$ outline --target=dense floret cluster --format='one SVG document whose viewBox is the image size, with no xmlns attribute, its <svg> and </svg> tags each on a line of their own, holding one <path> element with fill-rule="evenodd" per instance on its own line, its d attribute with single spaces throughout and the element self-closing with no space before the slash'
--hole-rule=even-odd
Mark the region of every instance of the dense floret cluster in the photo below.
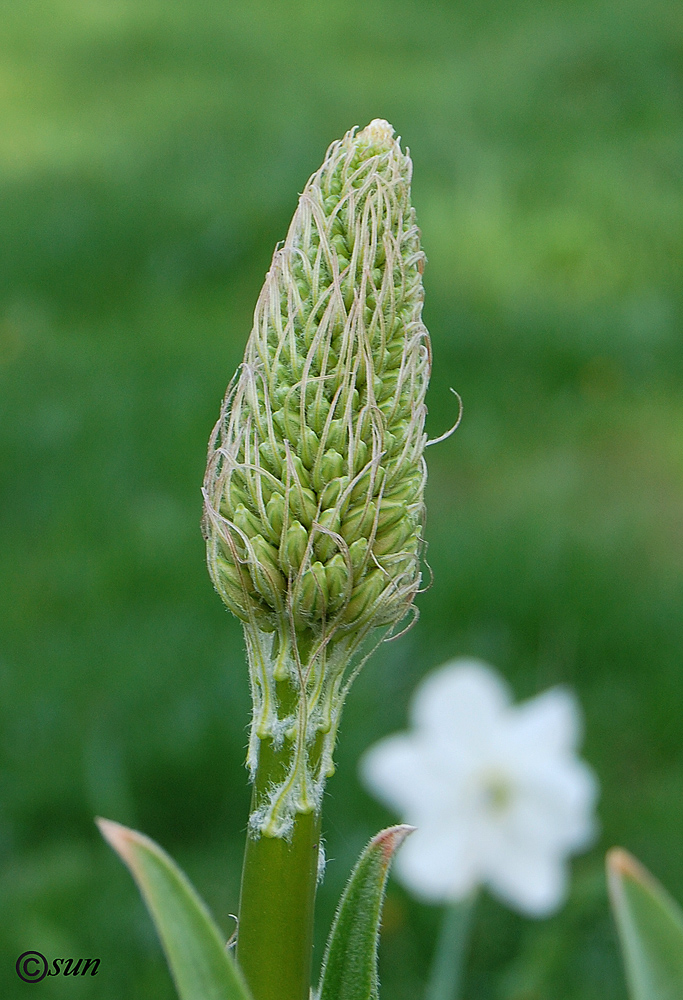
<svg viewBox="0 0 683 1000">
<path fill-rule="evenodd" d="M 384 121 L 375 121 L 360 133 L 353 130 L 330 147 L 323 165 L 306 184 L 284 244 L 276 250 L 258 302 L 244 360 L 227 394 L 209 445 L 204 522 L 211 578 L 227 606 L 244 622 L 249 646 L 258 646 L 252 673 L 256 729 L 276 740 L 293 729 L 294 719 L 279 707 L 274 683 L 289 678 L 307 701 L 306 742 L 314 738 L 314 731 L 334 727 L 342 675 L 362 637 L 376 627 L 396 625 L 409 612 L 420 583 L 420 557 L 423 541 L 425 464 L 424 403 L 431 362 L 428 333 L 421 320 L 424 257 L 410 197 L 411 162 Z"/>
</svg>

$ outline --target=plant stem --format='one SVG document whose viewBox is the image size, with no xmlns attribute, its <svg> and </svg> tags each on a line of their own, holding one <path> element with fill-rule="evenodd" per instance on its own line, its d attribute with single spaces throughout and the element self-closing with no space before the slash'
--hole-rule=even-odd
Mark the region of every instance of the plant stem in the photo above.
<svg viewBox="0 0 683 1000">
<path fill-rule="evenodd" d="M 425 1000 L 458 1000 L 472 916 L 476 895 L 473 893 L 463 899 L 449 905 L 445 910 L 434 956 Z"/>
<path fill-rule="evenodd" d="M 237 957 L 254 1000 L 309 1000 L 312 956 L 314 906 L 317 878 L 320 830 L 320 812 L 297 814 L 291 840 L 260 835 L 248 830 L 242 878 L 238 928 Z M 269 741 L 262 741 L 252 800 L 252 809 L 260 802 L 278 772 L 281 759 L 273 750 Z"/>
</svg>

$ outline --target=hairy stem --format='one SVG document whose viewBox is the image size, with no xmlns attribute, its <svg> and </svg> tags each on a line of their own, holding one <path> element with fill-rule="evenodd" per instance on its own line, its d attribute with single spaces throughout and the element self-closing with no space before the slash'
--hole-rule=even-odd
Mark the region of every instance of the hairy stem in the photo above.
<svg viewBox="0 0 683 1000">
<path fill-rule="evenodd" d="M 310 812 L 296 815 L 290 839 L 261 835 L 250 827 L 247 836 L 240 898 L 237 958 L 255 1000 L 309 1000 L 310 991 L 314 906 L 317 878 L 320 830 L 320 812 Z M 269 740 L 261 743 L 251 809 L 256 808 L 272 784 L 280 778 L 281 755 L 275 752 Z"/>
</svg>

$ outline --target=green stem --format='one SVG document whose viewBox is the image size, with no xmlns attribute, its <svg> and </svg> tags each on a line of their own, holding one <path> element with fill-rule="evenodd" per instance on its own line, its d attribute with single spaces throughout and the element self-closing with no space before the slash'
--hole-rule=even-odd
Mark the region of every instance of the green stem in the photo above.
<svg viewBox="0 0 683 1000">
<path fill-rule="evenodd" d="M 247 837 L 242 877 L 237 946 L 237 958 L 255 1000 L 309 1000 L 310 990 L 314 907 L 317 878 L 320 830 L 320 812 L 297 815 L 290 840 L 255 834 L 250 828 Z M 282 756 L 275 753 L 269 741 L 262 741 L 252 801 L 252 809 L 257 805 L 280 772 Z"/>
<path fill-rule="evenodd" d="M 426 993 L 426 1000 L 458 1000 L 465 961 L 467 945 L 476 895 L 473 893 L 463 899 L 448 906 L 444 913 Z"/>
</svg>

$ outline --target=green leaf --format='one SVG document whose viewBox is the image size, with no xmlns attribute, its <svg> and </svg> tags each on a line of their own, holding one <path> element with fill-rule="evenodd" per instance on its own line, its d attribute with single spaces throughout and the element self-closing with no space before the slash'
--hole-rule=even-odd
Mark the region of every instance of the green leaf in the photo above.
<svg viewBox="0 0 683 1000">
<path fill-rule="evenodd" d="M 382 831 L 372 839 L 362 853 L 342 895 L 329 936 L 323 963 L 319 995 L 319 1000 L 378 1000 L 377 952 L 381 915 L 388 872 L 395 851 L 414 828 L 406 825 L 399 825 Z"/>
<path fill-rule="evenodd" d="M 626 969 L 626 975 L 632 1000 L 680 1000 L 683 996 L 683 912 L 657 880 L 632 856 L 622 848 L 613 848 L 607 855 L 608 886 L 622 947 Z"/>
<path fill-rule="evenodd" d="M 227 950 L 219 932 L 206 907 L 184 874 L 167 854 L 151 839 L 140 833 L 108 820 L 98 818 L 97 823 L 103 836 L 119 855 L 132 873 L 155 924 L 172 973 L 180 1000 L 250 1000 L 250 995 L 239 969 Z"/>
</svg>

